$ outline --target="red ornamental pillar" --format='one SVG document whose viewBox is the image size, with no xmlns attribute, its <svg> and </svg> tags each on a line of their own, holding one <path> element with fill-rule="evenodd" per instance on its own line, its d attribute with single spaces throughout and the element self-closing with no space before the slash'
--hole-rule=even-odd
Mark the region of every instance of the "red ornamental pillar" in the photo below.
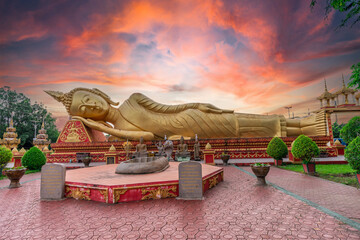
<svg viewBox="0 0 360 240">
<path fill-rule="evenodd" d="M 215 149 L 214 151 L 209 143 L 208 142 L 205 148 L 205 150 L 203 150 L 204 160 L 205 164 L 214 165 L 215 165 L 214 159 L 215 151 Z"/>
</svg>

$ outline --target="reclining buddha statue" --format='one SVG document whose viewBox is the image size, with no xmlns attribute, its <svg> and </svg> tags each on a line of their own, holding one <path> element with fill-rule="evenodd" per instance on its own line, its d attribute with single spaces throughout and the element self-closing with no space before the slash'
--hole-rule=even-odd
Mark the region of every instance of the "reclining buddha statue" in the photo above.
<svg viewBox="0 0 360 240">
<path fill-rule="evenodd" d="M 75 119 L 81 120 L 85 125 L 93 129 L 101 131 L 111 135 L 111 139 L 130 139 L 135 140 L 142 137 L 146 140 L 163 139 L 166 134 L 171 140 L 179 139 L 183 135 L 187 140 L 197 134 L 199 138 L 230 138 L 275 137 L 297 136 L 303 134 L 310 136 L 325 136 L 327 133 L 325 111 L 320 111 L 319 113 L 300 119 L 287 119 L 282 115 L 263 115 L 236 113 L 231 110 L 220 109 L 210 104 L 200 103 L 192 103 L 176 105 L 166 105 L 158 103 L 140 93 L 134 93 L 122 104 L 118 107 L 119 103 L 113 102 L 108 95 L 97 89 L 76 88 L 67 93 L 55 91 L 45 91 L 50 95 L 65 106 L 68 113 Z"/>
</svg>

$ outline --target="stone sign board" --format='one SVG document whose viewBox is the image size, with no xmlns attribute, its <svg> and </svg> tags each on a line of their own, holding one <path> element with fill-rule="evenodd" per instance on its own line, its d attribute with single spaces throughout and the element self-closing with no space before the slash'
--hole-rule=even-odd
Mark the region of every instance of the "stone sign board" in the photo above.
<svg viewBox="0 0 360 240">
<path fill-rule="evenodd" d="M 66 169 L 65 165 L 61 164 L 48 163 L 43 166 L 41 170 L 41 188 L 40 190 L 41 200 L 60 200 L 64 198 L 65 192 L 65 183 Z"/>
<path fill-rule="evenodd" d="M 179 176 L 179 197 L 176 199 L 191 200 L 203 200 L 203 195 L 202 172 L 202 166 L 200 163 L 192 161 L 187 161 L 189 162 L 183 162 L 179 164 L 179 168 L 178 172 Z"/>
</svg>

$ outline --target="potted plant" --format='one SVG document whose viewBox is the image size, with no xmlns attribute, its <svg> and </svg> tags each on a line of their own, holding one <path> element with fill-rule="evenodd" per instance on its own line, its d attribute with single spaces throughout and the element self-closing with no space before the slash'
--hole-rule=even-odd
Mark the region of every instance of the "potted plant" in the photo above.
<svg viewBox="0 0 360 240">
<path fill-rule="evenodd" d="M 230 155 L 224 152 L 222 152 L 221 157 L 222 160 L 224 165 L 227 165 L 230 158 Z"/>
<path fill-rule="evenodd" d="M 256 175 L 257 179 L 257 184 L 260 185 L 266 185 L 266 183 L 265 178 L 268 173 L 270 169 L 270 165 L 267 163 L 255 163 L 251 165 L 251 168 L 254 174 Z"/>
<path fill-rule="evenodd" d="M 22 167 L 6 168 L 4 169 L 4 173 L 8 178 L 10 181 L 9 189 L 10 188 L 16 188 L 21 187 L 20 180 L 25 173 L 27 169 L 26 168 L 21 166 Z"/>
<path fill-rule="evenodd" d="M 296 158 L 302 159 L 304 172 L 309 174 L 311 175 L 315 173 L 316 171 L 315 166 L 315 162 L 313 158 L 319 155 L 319 149 L 315 142 L 310 138 L 304 135 L 300 135 L 294 142 L 293 146 L 291 150 L 292 154 Z"/>
<path fill-rule="evenodd" d="M 90 163 L 92 159 L 93 158 L 88 156 L 86 157 L 82 160 L 84 164 L 85 167 L 89 167 Z"/>
<path fill-rule="evenodd" d="M 274 137 L 269 143 L 266 150 L 267 154 L 273 158 L 274 158 L 275 165 L 278 166 L 282 165 L 283 161 L 283 159 L 288 153 L 288 149 L 286 145 L 283 140 L 278 137 Z"/>
<path fill-rule="evenodd" d="M 345 154 L 344 155 L 347 162 L 348 162 L 352 169 L 356 170 L 356 177 L 358 181 L 359 185 L 360 183 L 360 138 L 359 136 L 352 140 L 348 146 L 345 150 Z"/>
<path fill-rule="evenodd" d="M 0 177 L 2 174 L 2 169 L 6 167 L 7 163 L 11 160 L 13 155 L 10 149 L 5 148 L 7 147 L 0 146 Z"/>
</svg>

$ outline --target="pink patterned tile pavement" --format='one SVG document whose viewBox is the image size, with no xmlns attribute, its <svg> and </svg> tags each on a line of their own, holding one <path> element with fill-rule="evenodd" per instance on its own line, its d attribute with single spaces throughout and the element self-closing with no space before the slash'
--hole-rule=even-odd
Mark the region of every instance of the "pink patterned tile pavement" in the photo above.
<svg viewBox="0 0 360 240">
<path fill-rule="evenodd" d="M 275 184 L 278 186 L 298 195 L 319 205 L 344 216 L 360 223 L 360 189 L 342 184 L 325 180 L 320 178 L 304 174 L 272 167 L 266 179 L 270 182 Z M 250 167 L 243 167 L 244 170 L 251 172 Z"/>
<path fill-rule="evenodd" d="M 106 204 L 82 200 L 67 199 L 60 201 L 40 201 L 40 180 L 27 181 L 21 188 L 15 189 L 0 188 L 0 239 L 360 239 L 360 231 L 273 187 L 269 186 L 265 187 L 255 186 L 255 178 L 231 166 L 227 166 L 224 174 L 225 180 L 216 187 L 206 192 L 204 201 L 187 201 L 172 199 L 152 200 L 119 204 Z M 0 185 L 5 186 L 4 182 L 9 180 L 1 180 Z M 37 179 L 39 175 L 34 174 L 32 178 Z"/>
</svg>

